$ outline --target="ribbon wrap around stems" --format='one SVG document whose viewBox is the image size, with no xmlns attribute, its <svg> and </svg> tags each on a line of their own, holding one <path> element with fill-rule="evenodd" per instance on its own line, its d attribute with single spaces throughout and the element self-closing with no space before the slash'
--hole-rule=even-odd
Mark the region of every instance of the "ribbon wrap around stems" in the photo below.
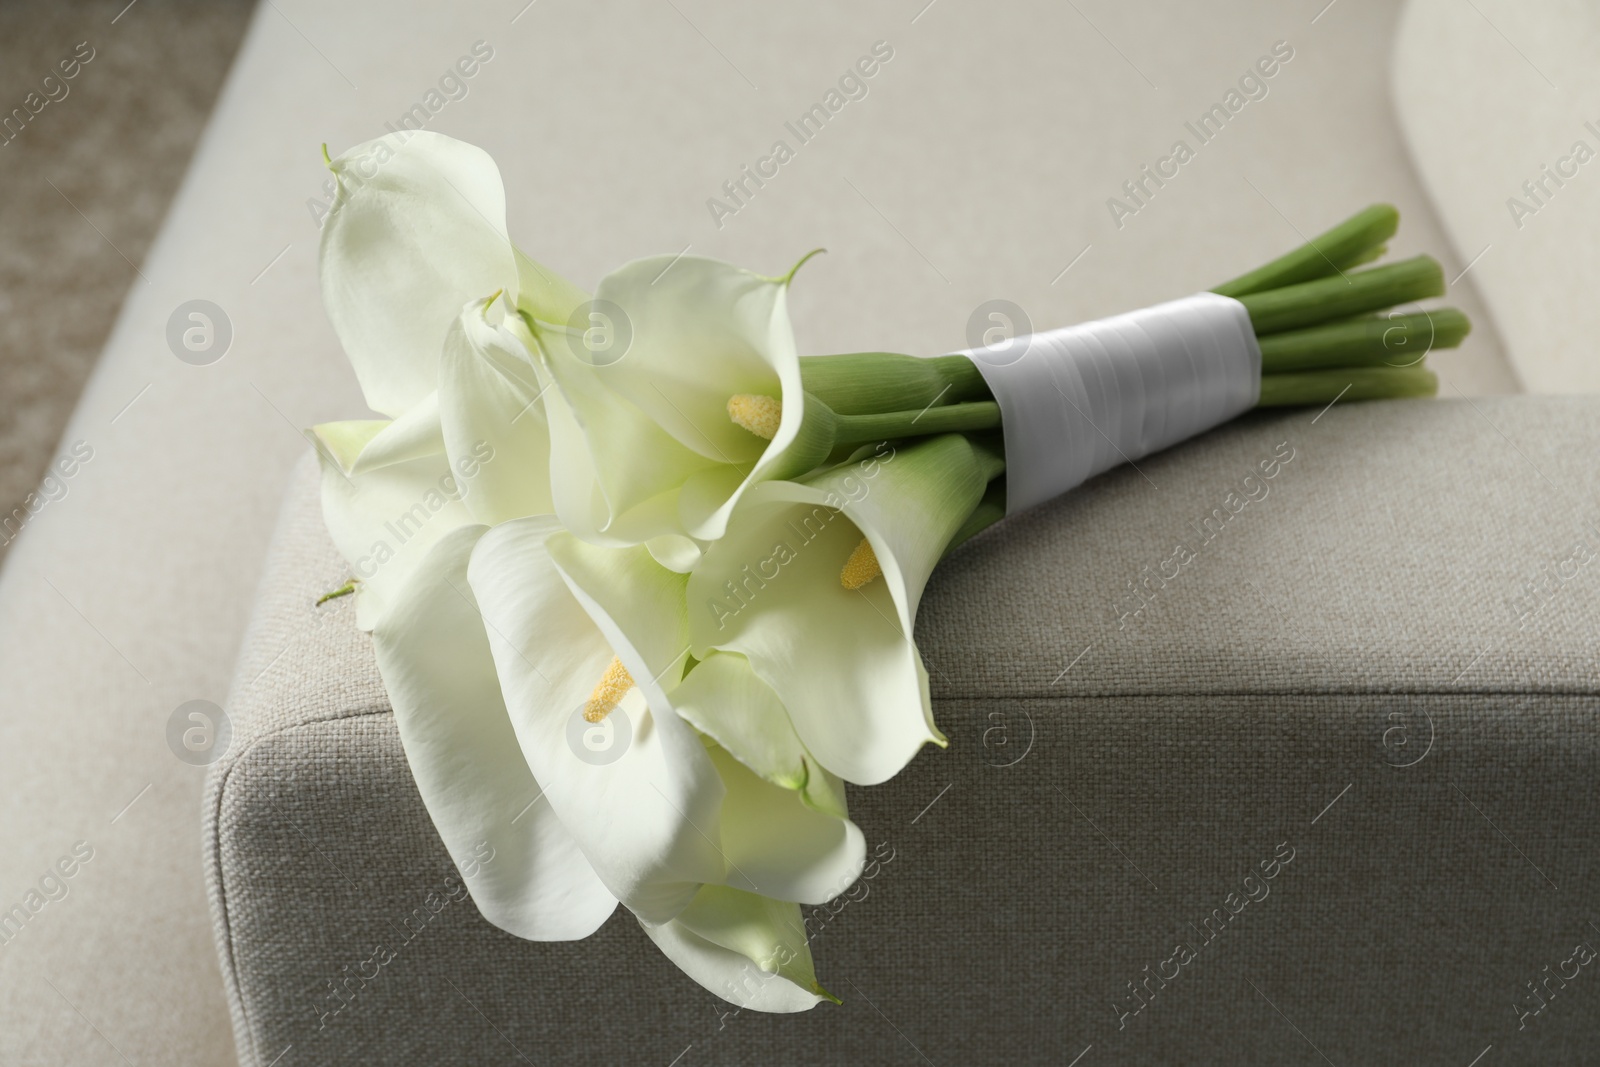
<svg viewBox="0 0 1600 1067">
<path fill-rule="evenodd" d="M 1042 333 L 1018 336 L 1003 344 L 961 352 L 976 364 L 1000 408 L 1005 449 L 1007 513 L 1011 515 L 1069 491 L 1095 475 L 1186 440 L 1254 408 L 1260 396 L 1261 354 L 1245 305 L 1231 298 L 1205 292 L 1120 315 Z"/>
</svg>

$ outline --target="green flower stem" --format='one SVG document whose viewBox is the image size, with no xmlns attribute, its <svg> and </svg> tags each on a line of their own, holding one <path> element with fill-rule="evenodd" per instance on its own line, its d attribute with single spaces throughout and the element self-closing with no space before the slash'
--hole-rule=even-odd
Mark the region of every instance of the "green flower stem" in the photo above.
<svg viewBox="0 0 1600 1067">
<path fill-rule="evenodd" d="M 359 579 L 351 579 L 341 587 L 325 593 L 315 601 L 314 606 L 320 606 L 324 603 L 354 593 Z"/>
<path fill-rule="evenodd" d="M 926 358 L 884 352 L 868 352 L 837 355 L 803 357 L 800 362 L 803 388 L 842 416 L 909 410 L 920 411 L 931 405 L 946 405 L 993 399 L 985 382 L 971 359 L 957 355 Z"/>
<path fill-rule="evenodd" d="M 979 466 L 986 480 L 992 482 L 1003 475 L 1005 471 L 1005 465 L 1003 435 L 998 428 L 989 432 L 976 432 L 966 434 L 968 442 L 978 459 Z"/>
<path fill-rule="evenodd" d="M 1384 243 L 1398 230 L 1399 212 L 1391 205 L 1377 203 L 1296 249 L 1250 272 L 1214 288 L 1213 292 L 1237 298 L 1245 295 L 1302 283 L 1335 274 L 1381 255 Z"/>
<path fill-rule="evenodd" d="M 803 419 L 795 438 L 784 451 L 782 461 L 768 473 L 773 478 L 793 478 L 820 467 L 845 461 L 863 444 L 952 433 L 975 435 L 973 445 L 993 454 L 994 477 L 1003 469 L 1003 449 L 997 432 L 1002 422 L 997 402 L 987 400 L 909 410 L 853 415 L 839 415 L 815 396 L 807 394 Z"/>
<path fill-rule="evenodd" d="M 1392 205 L 1378 204 L 1369 207 L 1303 245 L 1257 269 L 1213 289 L 1244 302 L 1263 348 L 1265 373 L 1390 363 L 1416 352 L 1454 346 L 1471 327 L 1463 315 L 1453 310 L 1432 313 L 1427 327 L 1431 342 L 1423 341 L 1416 316 L 1393 317 L 1380 327 L 1338 322 L 1444 292 L 1443 272 L 1436 261 L 1425 256 L 1365 270 L 1353 269 L 1381 257 L 1398 227 L 1399 213 Z M 800 368 L 804 390 L 843 418 L 872 415 L 900 428 L 906 414 L 993 400 L 980 372 L 967 356 L 951 355 L 928 359 L 883 351 L 804 357 Z M 840 441 L 866 440 L 865 429 L 852 429 Z M 932 432 L 963 428 L 965 424 L 934 422 Z M 920 425 L 908 432 L 919 435 L 930 431 Z M 1328 323 L 1328 332 L 1311 329 Z"/>
<path fill-rule="evenodd" d="M 967 432 L 1000 427 L 1000 406 L 991 400 L 927 407 L 923 409 L 852 415 L 836 415 L 835 441 L 839 444 L 859 443 L 934 435 L 949 432 Z"/>
<path fill-rule="evenodd" d="M 1430 351 L 1457 347 L 1472 328 L 1467 316 L 1452 307 L 1422 313 L 1358 318 L 1260 337 L 1263 374 L 1268 374 L 1371 365 L 1407 366 L 1419 362 Z"/>
<path fill-rule="evenodd" d="M 1364 367 L 1263 375 L 1258 407 L 1300 406 L 1329 404 L 1336 400 L 1365 400 L 1433 396 L 1438 390 L 1438 376 L 1424 367 Z"/>
<path fill-rule="evenodd" d="M 1005 513 L 1005 482 L 996 480 L 990 483 L 982 499 L 953 537 L 945 550 L 947 554 L 972 537 L 1004 517 Z"/>
<path fill-rule="evenodd" d="M 1346 318 L 1444 294 L 1445 284 L 1442 269 L 1435 259 L 1424 255 L 1386 265 L 1239 297 L 1246 308 L 1258 336 L 1307 327 L 1331 320 Z"/>
<path fill-rule="evenodd" d="M 1346 270 L 1372 262 L 1382 258 L 1388 251 L 1387 244 L 1379 244 L 1346 264 L 1340 264 L 1340 269 Z"/>
</svg>

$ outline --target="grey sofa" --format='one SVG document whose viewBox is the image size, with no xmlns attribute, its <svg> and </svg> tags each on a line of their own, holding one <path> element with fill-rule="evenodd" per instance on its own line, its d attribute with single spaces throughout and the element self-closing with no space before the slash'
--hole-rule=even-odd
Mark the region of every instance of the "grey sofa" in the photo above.
<svg viewBox="0 0 1600 1067">
<path fill-rule="evenodd" d="M 238 1043 L 247 1064 L 403 1062 L 526 1060 L 924 1062 L 895 1026 L 937 1063 L 1045 1048 L 1019 1028 L 1036 1025 L 1081 1062 L 1323 1061 L 1241 975 L 1342 1067 L 1346 1042 L 1367 1038 L 1372 1061 L 1583 1063 L 1592 1042 L 1584 979 L 1554 989 L 1586 922 L 1506 842 L 1507 836 L 1566 894 L 1585 892 L 1590 583 L 1571 551 L 1584 530 L 1593 401 L 1480 399 L 1520 389 L 1593 393 L 1596 201 L 1582 179 L 1517 230 L 1504 199 L 1584 132 L 1600 15 L 1585 5 L 1519 5 L 1512 0 L 1374 2 L 912 3 L 753 5 L 625 0 L 584 3 L 275 0 L 258 10 L 163 230 L 123 295 L 117 325 L 60 446 L 88 442 L 96 458 L 15 540 L 0 571 L 0 890 L 12 908 L 83 841 L 95 857 L 0 950 L 0 1064 L 227 1064 Z M 1450 435 L 1412 424 L 1404 444 L 1357 431 L 1335 496 L 1292 481 L 1347 411 L 1303 412 L 1298 458 L 1121 630 L 1128 581 L 1143 583 L 1283 436 L 1220 461 L 1206 443 L 1140 466 L 1158 485 L 1148 526 L 1076 518 L 1128 470 L 952 559 L 927 607 L 923 637 L 953 745 L 855 809 L 895 858 L 822 925 L 816 955 L 847 1006 L 796 1020 L 724 1019 L 622 926 L 603 934 L 632 959 L 512 943 L 480 925 L 457 895 L 403 770 L 369 662 L 337 603 L 312 613 L 306 601 L 344 577 L 303 508 L 298 543 L 281 536 L 235 694 L 227 696 L 279 503 L 310 424 L 362 415 L 361 397 L 318 302 L 316 220 L 327 199 L 319 141 L 339 152 L 407 114 L 480 39 L 497 54 L 428 127 L 486 147 L 506 174 L 518 242 L 584 286 L 632 255 L 685 248 L 772 272 L 824 244 L 793 293 L 805 351 L 939 351 L 964 344 L 970 313 L 997 296 L 1019 302 L 1041 329 L 1151 304 L 1249 268 L 1364 202 L 1393 201 L 1406 218 L 1396 255 L 1438 254 L 1477 330 L 1436 365 L 1460 420 Z M 713 218 L 705 204 L 879 38 L 895 45 L 894 62 L 735 217 Z M 1145 208 L 1116 224 L 1105 204 L 1282 37 L 1298 57 Z M 1151 1006 L 1116 1028 L 1144 966 L 1170 973 L 1171 941 L 1284 841 L 1297 858 Z M 238 728 L 203 849 L 197 818 L 208 774 L 171 734 L 194 699 L 227 705 Z M 195 367 L 168 348 L 173 314 L 197 298 L 225 308 L 234 342 L 218 362 Z M 318 1035 L 330 990 L 429 914 L 434 916 Z M 157 5 L 120 3 L 83 24 L 113 76 L 128 27 Z M 51 174 L 87 216 L 77 238 L 121 266 L 119 223 Z M 1049 895 L 1009 884 L 1032 854 L 1071 868 Z M 1184 732 L 1167 691 L 1184 672 L 1208 686 Z M 1409 760 L 1411 707 L 1433 713 L 1438 740 L 1416 767 Z M 960 934 L 965 955 L 929 969 L 911 947 Z M 1033 650 L 983 637 L 1013 618 L 1038 624 Z M 1517 1032 L 1533 980 L 1558 994 Z M 221 959 L 204 891 L 208 865 L 224 921 Z M 1016 692 L 1058 697 L 975 707 L 963 699 Z M 1234 762 L 1192 757 L 1177 742 L 1204 738 Z M 1256 559 L 1257 596 L 1221 564 Z M 507 961 L 572 991 L 572 1000 L 512 975 Z M 855 1045 L 782 1040 L 833 1026 Z M 466 945 L 491 945 L 505 966 L 485 972 Z M 1335 915 L 1332 902 L 1360 889 L 1370 904 Z M 1381 789 L 1437 806 L 1379 806 Z M 963 959 L 1014 963 L 1003 981 Z M 1016 827 L 1057 828 L 1048 850 Z M 1348 694 L 1301 698 L 1334 678 Z"/>
<path fill-rule="evenodd" d="M 1274 1064 L 1583 1063 L 1600 1043 L 1600 910 L 1600 675 L 1593 562 L 1600 547 L 1594 399 L 1522 398 L 1356 404 L 1254 415 L 1005 523 L 959 550 L 938 571 L 918 623 L 948 751 L 928 750 L 889 785 L 850 793 L 871 854 L 866 876 L 832 906 L 806 910 L 820 977 L 845 1003 L 786 1018 L 732 1010 L 662 960 L 624 910 L 584 943 L 524 943 L 484 923 L 464 893 L 413 786 L 368 644 L 347 602 L 312 603 L 348 576 L 321 527 L 313 472 L 305 465 L 288 496 L 231 698 L 234 743 L 211 771 L 204 810 L 212 907 L 242 1063 L 319 1063 Z"/>
</svg>

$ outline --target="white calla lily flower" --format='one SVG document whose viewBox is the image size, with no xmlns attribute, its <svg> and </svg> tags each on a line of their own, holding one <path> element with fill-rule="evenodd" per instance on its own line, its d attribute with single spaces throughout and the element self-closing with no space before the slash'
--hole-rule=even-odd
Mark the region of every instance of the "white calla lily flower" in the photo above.
<svg viewBox="0 0 1600 1067">
<path fill-rule="evenodd" d="M 489 529 L 473 550 L 467 576 L 483 614 L 499 682 L 521 751 L 549 803 L 609 891 L 634 911 L 653 939 L 692 977 L 724 996 L 734 976 L 771 972 L 783 981 L 762 984 L 755 999 L 736 997 L 734 1002 L 775 1005 L 762 1010 L 803 1010 L 821 998 L 799 926 L 797 902 L 824 903 L 856 881 L 866 859 L 862 832 L 846 818 L 842 787 L 826 809 L 808 805 L 799 793 L 773 784 L 694 731 L 673 709 L 688 658 L 685 577 L 657 564 L 643 546 L 621 549 L 588 546 L 547 518 L 523 518 Z M 611 738 L 621 749 L 592 759 L 574 739 L 582 720 L 622 721 Z"/>
<path fill-rule="evenodd" d="M 487 527 L 469 524 L 449 532 L 434 545 L 373 631 L 374 646 L 407 757 L 422 798 L 479 911 L 491 923 L 519 937 L 544 941 L 580 939 L 594 933 L 614 911 L 617 901 L 605 888 L 570 832 L 540 795 L 544 791 L 524 760 L 502 698 L 485 627 L 467 577 L 468 559 Z"/>
<path fill-rule="evenodd" d="M 459 485 L 447 459 L 433 393 L 399 421 L 364 420 L 317 425 L 309 432 L 322 466 L 321 490 L 324 519 L 333 540 L 356 579 L 357 625 L 370 631 L 435 544 L 449 532 L 473 520 L 459 498 Z"/>
<path fill-rule="evenodd" d="M 839 1004 L 839 999 L 822 988 L 816 978 L 806 932 L 797 906 L 725 887 L 706 886 L 675 920 L 661 925 L 640 924 L 664 954 L 705 988 L 737 1006 L 773 1013 L 790 1013 L 808 1010 L 824 1000 Z"/>
<path fill-rule="evenodd" d="M 640 637 L 640 647 L 601 631 L 558 571 L 546 543 L 561 530 L 553 518 L 516 519 L 490 529 L 475 547 L 467 575 L 482 612 L 509 716 L 530 769 L 545 788 L 545 799 L 574 835 L 609 890 L 644 919 L 662 923 L 682 910 L 704 882 L 721 883 L 728 867 L 715 841 L 724 788 L 701 742 L 675 714 L 659 714 L 645 693 L 658 698 L 664 676 L 683 670 L 685 645 L 681 589 L 631 558 L 617 560 L 607 579 L 626 589 L 635 615 L 627 629 Z M 607 751 L 593 756 L 571 737 L 582 734 L 589 705 L 602 688 L 619 737 Z M 630 684 L 607 686 L 619 659 Z"/>
<path fill-rule="evenodd" d="M 722 884 L 790 901 L 820 904 L 848 886 L 861 869 L 865 850 L 860 831 L 844 815 L 842 793 L 828 811 L 808 806 L 795 791 L 772 784 L 715 746 L 709 747 L 675 711 L 673 694 L 683 678 L 689 650 L 683 576 L 658 565 L 644 548 L 606 549 L 583 543 L 546 518 L 516 520 L 490 529 L 474 551 L 469 577 L 484 614 L 506 703 L 529 766 L 611 891 L 646 922 L 660 923 L 674 917 L 705 883 Z M 575 741 L 586 718 L 618 719 L 623 749 L 594 760 Z M 616 709 L 588 714 L 603 692 Z"/>
<path fill-rule="evenodd" d="M 475 521 L 490 525 L 525 516 L 551 513 L 549 432 L 541 396 L 545 389 L 531 353 L 532 338 L 519 316 L 503 314 L 496 296 L 470 302 L 452 325 L 443 345 L 438 395 L 439 419 L 446 454 L 457 469 L 473 471 L 461 477 L 463 502 Z M 484 454 L 492 454 L 494 462 L 483 462 Z"/>
<path fill-rule="evenodd" d="M 315 427 L 328 529 L 358 578 L 357 624 L 370 630 L 413 773 L 433 821 L 485 917 L 516 935 L 541 940 L 584 938 L 623 902 L 686 973 L 737 1004 L 770 1011 L 800 1011 L 830 997 L 816 983 L 797 904 L 827 902 L 858 878 L 866 858 L 861 832 L 848 818 L 843 782 L 814 757 L 778 696 L 741 651 L 715 651 L 691 660 L 685 574 L 754 484 L 807 471 L 820 457 L 800 454 L 804 403 L 786 306 L 786 283 L 703 259 L 639 261 L 608 276 L 596 301 L 517 251 L 506 234 L 504 185 L 491 159 L 477 148 L 426 132 L 390 134 L 329 161 L 339 187 L 323 232 L 322 283 L 326 308 L 371 408 L 389 417 Z M 585 313 L 618 308 L 629 340 L 615 363 L 580 342 Z M 729 420 L 730 402 L 743 393 L 772 399 L 766 442 Z M 618 741 L 614 751 L 588 747 L 596 734 Z M 563 531 L 553 509 L 585 540 Z"/>
<path fill-rule="evenodd" d="M 787 311 L 788 277 L 768 278 L 709 258 L 662 256 L 631 262 L 603 278 L 590 308 L 606 340 L 600 349 L 586 343 L 588 335 L 562 324 L 536 323 L 543 358 L 555 385 L 549 398 L 557 512 L 567 527 L 591 543 L 621 545 L 657 541 L 656 554 L 669 564 L 685 567 L 697 554 L 687 542 L 720 537 L 739 495 L 753 483 L 810 470 L 820 457 L 796 458 L 804 411 L 797 349 Z M 771 396 L 782 406 L 768 441 L 729 421 L 729 400 L 744 393 Z"/>
<path fill-rule="evenodd" d="M 488 382 L 490 403 L 538 378 L 515 365 L 530 362 L 531 337 L 520 321 L 502 323 L 482 312 L 483 323 L 462 318 L 463 305 L 486 306 L 503 293 L 508 304 L 536 320 L 564 323 L 588 298 L 584 292 L 517 250 L 507 235 L 505 187 L 493 159 L 476 147 L 430 131 L 405 131 L 366 142 L 328 162 L 338 184 L 334 203 L 325 221 L 321 241 L 320 274 L 325 308 L 371 408 L 400 421 L 441 388 L 441 361 L 464 342 L 513 381 L 509 386 Z M 445 367 L 445 382 L 465 369 Z"/>
<path fill-rule="evenodd" d="M 518 292 L 518 259 L 507 233 L 505 191 L 496 164 L 482 149 L 426 130 L 391 134 L 360 145 L 328 163 L 337 180 L 336 198 L 322 229 L 320 267 L 324 305 L 370 405 L 375 410 L 397 419 L 437 388 L 438 365 L 447 330 L 466 302 L 503 290 Z"/>
<path fill-rule="evenodd" d="M 878 784 L 894 776 L 927 742 L 946 743 L 932 720 L 926 671 L 914 642 L 914 617 L 926 582 L 953 538 L 980 500 L 999 463 L 959 435 L 943 435 L 877 453 L 795 481 L 771 481 L 752 487 L 739 503 L 725 536 L 709 546 L 689 578 L 691 652 L 702 660 L 717 650 L 743 654 L 756 675 L 780 695 L 799 743 L 827 769 L 858 785 Z M 774 758 L 762 748 L 768 733 L 752 742 L 725 731 L 718 738 L 752 767 Z M 874 568 L 852 577 L 866 559 Z"/>
<path fill-rule="evenodd" d="M 783 789 L 796 791 L 808 806 L 841 819 L 848 819 L 843 782 L 808 752 L 795 731 L 787 710 L 775 691 L 755 674 L 746 656 L 733 652 L 712 651 L 690 671 L 671 696 L 679 715 L 732 754 L 759 777 Z"/>
<path fill-rule="evenodd" d="M 659 718 L 684 719 L 679 703 L 691 693 L 705 704 L 718 703 L 726 710 L 741 704 L 752 718 L 792 735 L 792 728 L 770 712 L 776 695 L 762 686 L 745 665 L 742 679 L 725 670 L 712 670 L 709 682 L 695 680 L 708 664 L 700 662 L 683 674 L 688 645 L 684 576 L 656 563 L 644 548 L 610 549 L 589 545 L 565 531 L 549 538 L 546 549 L 564 581 L 631 673 L 633 664 L 671 663 L 671 667 L 637 683 L 651 709 L 660 708 Z M 785 901 L 819 904 L 831 899 L 855 880 L 864 863 L 865 847 L 860 830 L 849 820 L 842 783 L 818 767 L 815 781 L 775 783 L 702 737 L 701 742 L 726 790 L 719 816 L 718 850 L 728 866 L 724 881 L 732 887 Z M 811 803 L 804 789 L 809 785 L 820 801 Z M 708 659 L 739 661 L 731 654 Z"/>
<path fill-rule="evenodd" d="M 369 141 L 328 162 L 338 188 L 322 233 L 321 282 L 327 311 L 370 406 L 392 418 L 318 425 L 311 433 L 323 466 L 323 507 L 331 534 L 357 577 L 358 625 L 369 630 L 439 537 L 462 525 L 550 511 L 548 430 L 540 396 L 543 387 L 530 352 L 532 338 L 519 318 L 501 321 L 488 310 L 494 294 L 530 313 L 553 317 L 569 314 L 586 296 L 515 249 L 506 234 L 504 185 L 490 156 L 473 146 L 430 132 L 407 131 Z"/>
</svg>

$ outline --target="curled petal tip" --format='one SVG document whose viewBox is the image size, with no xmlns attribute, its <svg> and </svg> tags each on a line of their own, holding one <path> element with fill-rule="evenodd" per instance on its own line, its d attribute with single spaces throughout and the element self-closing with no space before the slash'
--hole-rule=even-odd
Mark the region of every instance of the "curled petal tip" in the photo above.
<svg viewBox="0 0 1600 1067">
<path fill-rule="evenodd" d="M 800 268 L 811 259 L 818 255 L 825 253 L 828 250 L 819 247 L 808 252 L 781 278 L 781 283 L 785 285 L 789 284 Z"/>
</svg>

